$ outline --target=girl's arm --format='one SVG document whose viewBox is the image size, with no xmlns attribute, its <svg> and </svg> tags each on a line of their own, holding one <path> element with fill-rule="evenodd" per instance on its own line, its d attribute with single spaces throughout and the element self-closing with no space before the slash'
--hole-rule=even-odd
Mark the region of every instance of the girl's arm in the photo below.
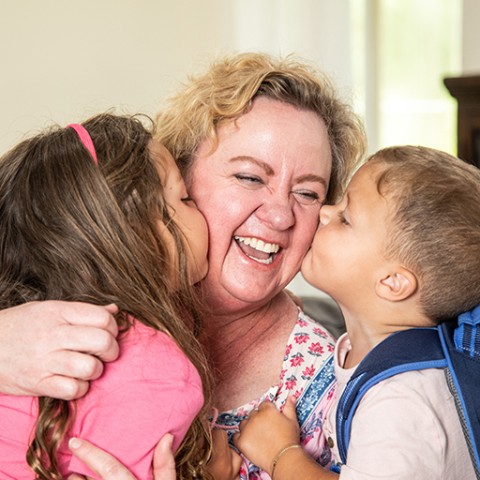
<svg viewBox="0 0 480 480">
<path fill-rule="evenodd" d="M 219 429 L 214 429 L 212 432 L 213 446 L 212 456 L 208 464 L 208 471 L 215 480 L 235 480 L 239 478 L 239 472 L 242 462 L 242 458 L 232 449 L 228 443 L 228 439 L 226 431 Z"/>
<path fill-rule="evenodd" d="M 0 392 L 13 395 L 47 396 L 69 400 L 83 396 L 89 388 L 89 381 L 97 378 L 102 374 L 104 361 L 112 361 L 118 357 L 118 345 L 116 341 L 118 330 L 114 315 L 118 311 L 115 305 L 99 306 L 75 302 L 53 301 L 27 303 L 0 311 Z"/>
<path fill-rule="evenodd" d="M 295 400 L 289 396 L 285 405 L 283 412 L 279 412 L 272 403 L 266 402 L 259 407 L 258 411 L 251 414 L 249 418 L 241 423 L 239 433 L 234 436 L 234 443 L 245 456 L 258 466 L 270 474 L 273 480 L 290 480 L 294 478 L 301 478 L 305 480 L 330 480 L 337 479 L 338 475 L 318 465 L 300 446 L 299 429 L 295 409 Z"/>
</svg>

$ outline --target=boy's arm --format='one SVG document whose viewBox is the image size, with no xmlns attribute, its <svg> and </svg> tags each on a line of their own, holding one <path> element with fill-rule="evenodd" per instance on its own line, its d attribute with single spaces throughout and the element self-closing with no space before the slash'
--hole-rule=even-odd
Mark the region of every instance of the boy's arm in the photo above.
<svg viewBox="0 0 480 480">
<path fill-rule="evenodd" d="M 285 405 L 283 412 L 279 412 L 272 403 L 266 402 L 261 405 L 257 412 L 253 412 L 248 419 L 242 422 L 240 426 L 240 432 L 234 436 L 234 443 L 245 456 L 258 466 L 267 472 L 275 480 L 289 480 L 293 478 L 301 478 L 305 480 L 328 480 L 337 479 L 338 475 L 325 469 L 316 463 L 300 446 L 299 429 L 295 409 L 295 400 L 289 396 Z"/>
</svg>

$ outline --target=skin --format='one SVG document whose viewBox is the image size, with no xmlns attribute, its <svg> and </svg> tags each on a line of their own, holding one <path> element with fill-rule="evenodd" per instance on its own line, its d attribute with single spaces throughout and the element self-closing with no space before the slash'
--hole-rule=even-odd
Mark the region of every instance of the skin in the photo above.
<svg viewBox="0 0 480 480">
<path fill-rule="evenodd" d="M 202 282 L 207 302 L 213 313 L 204 324 L 203 338 L 218 373 L 215 395 L 217 409 L 224 410 L 239 406 L 261 395 L 277 382 L 286 342 L 297 318 L 297 306 L 284 289 L 298 271 L 316 230 L 320 206 L 326 195 L 331 172 L 331 152 L 325 124 L 315 113 L 267 98 L 257 98 L 249 112 L 237 120 L 219 127 L 219 146 L 213 153 L 208 140 L 200 144 L 187 184 L 190 194 L 205 217 L 210 231 L 209 250 L 209 272 Z M 265 251 L 265 244 L 273 255 Z M 259 248 L 258 240 L 265 243 Z"/>
<path fill-rule="evenodd" d="M 83 396 L 88 390 L 89 382 L 99 377 L 103 371 L 103 362 L 113 361 L 118 357 L 119 349 L 116 340 L 118 329 L 114 315 L 118 310 L 116 306 L 97 306 L 75 302 L 57 302 L 46 301 L 28 303 L 0 312 L 0 337 L 11 340 L 0 349 L 0 364 L 10 367 L 0 373 L 0 383 L 3 393 L 17 395 L 43 395 L 59 397 L 68 400 Z"/>
<path fill-rule="evenodd" d="M 193 284 L 204 278 L 208 270 L 207 254 L 208 250 L 208 228 L 204 217 L 188 193 L 182 176 L 173 158 L 167 149 L 157 142 L 152 140 L 150 147 L 152 158 L 156 163 L 159 176 L 163 186 L 163 195 L 172 219 L 181 230 L 187 245 L 187 249 L 190 280 Z M 135 478 L 119 461 L 97 447 L 82 439 L 75 439 L 69 443 L 71 451 L 83 461 L 104 480 L 135 480 Z M 222 431 L 214 431 L 213 438 L 215 447 L 213 457 L 211 461 L 211 472 L 216 479 L 230 480 L 236 478 L 241 462 L 241 457 L 229 448 L 226 433 Z M 175 464 L 172 449 L 173 436 L 167 434 L 160 441 L 155 451 L 153 470 L 155 479 L 170 480 L 175 478 Z M 158 226 L 159 233 L 169 246 L 172 258 L 176 257 L 177 253 L 173 237 L 163 222 L 159 221 Z M 86 478 L 77 474 L 69 476 L 69 480 L 80 480 Z M 172 279 L 173 283 L 177 273 L 172 269 Z M 172 260 L 172 266 L 177 263 Z"/>
<path fill-rule="evenodd" d="M 391 216 L 388 198 L 378 193 L 376 179 L 383 167 L 373 162 L 365 165 L 355 174 L 342 201 L 338 205 L 321 207 L 320 224 L 310 250 L 303 261 L 302 272 L 307 281 L 331 295 L 339 304 L 345 317 L 347 329 L 352 347 L 344 363 L 343 368 L 354 368 L 368 352 L 393 332 L 417 326 L 428 326 L 433 323 L 422 314 L 418 302 L 417 281 L 414 273 L 405 268 L 397 259 L 384 256 Z M 294 400 L 290 398 L 283 412 L 279 412 L 274 405 L 264 405 L 241 424 L 240 433 L 236 435 L 234 440 L 237 447 L 256 464 L 271 472 L 273 461 L 285 446 L 300 443 L 295 411 Z M 289 450 L 281 458 L 275 470 L 275 480 L 294 478 L 301 472 L 301 479 L 331 479 L 339 476 L 314 463 L 300 447 Z"/>
<path fill-rule="evenodd" d="M 80 439 L 70 439 L 69 447 L 73 454 L 81 460 L 104 480 L 136 480 L 129 470 L 115 458 L 87 441 Z M 228 445 L 226 432 L 215 429 L 213 433 L 214 449 L 209 471 L 215 479 L 233 480 L 238 479 L 238 474 L 241 464 L 241 457 L 234 452 Z M 153 466 L 154 480 L 175 480 L 176 476 L 174 456 L 172 450 L 173 436 L 167 433 L 159 442 L 155 450 Z M 69 476 L 67 480 L 83 480 L 86 478 L 80 475 L 74 474 Z"/>
<path fill-rule="evenodd" d="M 265 98 L 257 98 L 249 112 L 234 122 L 219 126 L 219 147 L 212 152 L 208 140 L 202 143 L 187 182 L 189 192 L 206 218 L 210 231 L 209 254 L 209 271 L 202 283 L 208 303 L 213 311 L 204 325 L 205 342 L 219 375 L 217 379 L 216 406 L 221 410 L 237 407 L 259 396 L 278 380 L 279 366 L 284 353 L 285 343 L 296 319 L 296 304 L 282 291 L 297 272 L 316 230 L 320 206 L 326 194 L 331 170 L 331 152 L 324 122 L 313 112 L 298 109 L 290 105 Z M 247 246 L 238 238 L 261 240 L 274 255 Z M 238 371 L 245 371 L 246 375 L 238 375 Z"/>
<path fill-rule="evenodd" d="M 187 180 L 188 191 L 205 217 L 209 227 L 209 271 L 202 283 L 209 304 L 214 312 L 204 324 L 206 345 L 212 356 L 213 363 L 221 373 L 217 379 L 216 406 L 221 410 L 235 407 L 257 397 L 277 381 L 286 341 L 297 318 L 297 305 L 283 290 L 298 271 L 318 225 L 320 207 L 325 197 L 331 172 L 331 153 L 325 123 L 314 113 L 298 109 L 287 104 L 259 97 L 255 102 L 252 109 L 235 123 L 228 123 L 219 128 L 219 146 L 212 152 L 208 140 L 199 145 L 195 162 Z M 271 262 L 268 253 L 242 247 L 235 237 L 252 238 L 263 241 L 271 251 L 279 247 Z M 230 473 L 238 471 L 238 467 L 230 467 L 229 460 L 218 469 L 231 478 Z M 233 456 L 231 463 L 239 462 L 238 456 Z M 246 371 L 246 375 L 238 375 L 238 371 Z"/>
<path fill-rule="evenodd" d="M 188 187 L 191 195 L 206 218 L 211 232 L 210 245 L 210 271 L 203 283 L 208 289 L 212 301 L 225 312 L 252 310 L 265 303 L 266 296 L 271 297 L 281 291 L 299 269 L 317 226 L 320 203 L 325 197 L 331 170 L 331 157 L 326 130 L 322 120 L 314 114 L 277 101 L 261 98 L 254 102 L 252 110 L 237 121 L 220 127 L 218 148 L 210 154 L 211 144 L 206 141 L 200 145 Z M 235 241 L 235 237 L 255 238 L 280 248 L 270 264 L 260 263 L 267 255 L 252 249 L 250 259 L 241 249 L 243 242 Z"/>
<path fill-rule="evenodd" d="M 208 229 L 205 219 L 188 193 L 182 176 L 170 152 L 162 145 L 153 140 L 150 148 L 153 158 L 156 162 L 158 171 L 164 190 L 164 199 L 168 206 L 171 218 L 180 229 L 187 243 L 187 249 L 190 280 L 193 285 L 198 282 L 207 275 L 208 267 L 207 255 L 208 249 Z M 171 257 L 175 258 L 177 254 L 173 237 L 164 224 L 159 220 L 158 225 L 159 232 L 170 247 Z M 172 270 L 172 277 L 176 274 Z M 173 266 L 177 262 L 172 262 Z"/>
<path fill-rule="evenodd" d="M 341 202 L 334 206 L 323 206 L 320 213 L 320 224 L 311 247 L 302 264 L 302 273 L 308 282 L 332 296 L 342 309 L 352 345 L 345 368 L 358 364 L 369 351 L 395 331 L 421 325 L 432 325 L 431 321 L 424 315 L 420 314 L 417 303 L 418 295 L 418 284 L 415 274 L 399 262 L 397 258 L 384 254 L 388 239 L 388 226 L 391 222 L 390 199 L 378 192 L 376 179 L 384 167 L 375 162 L 368 162 L 354 175 Z M 391 319 L 388 323 L 385 318 Z"/>
<path fill-rule="evenodd" d="M 81 460 L 93 471 L 105 480 L 136 480 L 134 476 L 116 459 L 90 443 L 82 439 L 72 438 L 69 442 L 69 447 L 73 454 Z M 153 474 L 155 480 L 175 480 L 176 476 L 174 458 L 172 452 L 173 435 L 167 434 L 159 441 L 155 450 L 154 457 Z M 75 474 L 68 476 L 68 480 L 80 480 L 85 479 L 85 477 Z"/>
</svg>

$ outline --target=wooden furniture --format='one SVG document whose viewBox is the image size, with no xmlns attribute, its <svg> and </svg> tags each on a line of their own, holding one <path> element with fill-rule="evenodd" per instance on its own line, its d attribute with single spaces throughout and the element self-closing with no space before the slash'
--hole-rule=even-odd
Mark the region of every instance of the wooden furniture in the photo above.
<svg viewBox="0 0 480 480">
<path fill-rule="evenodd" d="M 480 168 L 480 75 L 476 76 L 469 76 L 445 78 L 444 83 L 450 93 L 458 101 L 457 127 L 458 139 L 458 157 Z"/>
</svg>

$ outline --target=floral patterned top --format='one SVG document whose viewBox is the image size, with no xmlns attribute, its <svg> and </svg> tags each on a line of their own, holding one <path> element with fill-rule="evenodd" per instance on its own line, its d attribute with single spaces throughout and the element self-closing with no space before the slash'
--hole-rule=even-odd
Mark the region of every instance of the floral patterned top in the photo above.
<svg viewBox="0 0 480 480">
<path fill-rule="evenodd" d="M 288 396 L 293 394 L 297 399 L 296 406 L 298 419 L 301 430 L 301 442 L 308 453 L 319 463 L 325 467 L 331 463 L 331 453 L 324 436 L 322 427 L 324 419 L 333 401 L 335 381 L 333 365 L 335 339 L 317 322 L 307 316 L 299 310 L 297 321 L 287 343 L 281 372 L 279 372 L 279 382 L 258 398 L 236 409 L 219 414 L 214 423 L 216 428 L 222 428 L 228 431 L 230 439 L 238 429 L 238 424 L 263 402 L 267 400 L 275 403 L 278 408 L 282 408 Z M 270 479 L 269 475 L 245 459 L 240 471 L 240 480 Z"/>
</svg>

